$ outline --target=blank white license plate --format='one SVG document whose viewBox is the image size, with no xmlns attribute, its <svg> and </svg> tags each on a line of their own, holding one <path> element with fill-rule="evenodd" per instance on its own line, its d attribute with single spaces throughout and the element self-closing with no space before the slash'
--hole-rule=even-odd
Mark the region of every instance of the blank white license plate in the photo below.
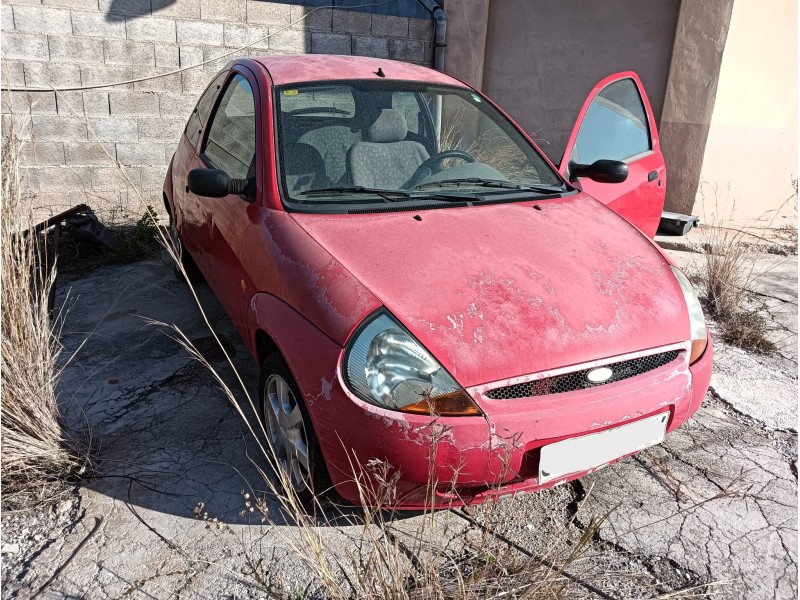
<svg viewBox="0 0 800 600">
<path fill-rule="evenodd" d="M 539 484 L 544 483 L 563 476 L 604 465 L 623 456 L 660 443 L 664 440 L 669 413 L 662 413 L 632 423 L 597 433 L 568 439 L 542 447 L 540 451 L 539 472 Z"/>
</svg>

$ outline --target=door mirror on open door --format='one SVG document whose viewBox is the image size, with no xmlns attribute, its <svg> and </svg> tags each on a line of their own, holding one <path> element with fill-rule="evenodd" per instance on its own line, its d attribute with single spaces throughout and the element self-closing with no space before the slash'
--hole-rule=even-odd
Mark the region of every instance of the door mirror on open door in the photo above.
<svg viewBox="0 0 800 600">
<path fill-rule="evenodd" d="M 619 183 L 624 182 L 627 178 L 629 170 L 627 164 L 621 161 L 615 160 L 599 159 L 588 165 L 570 161 L 569 166 L 569 171 L 570 181 L 581 177 L 585 177 L 597 182 L 604 183 Z"/>
</svg>

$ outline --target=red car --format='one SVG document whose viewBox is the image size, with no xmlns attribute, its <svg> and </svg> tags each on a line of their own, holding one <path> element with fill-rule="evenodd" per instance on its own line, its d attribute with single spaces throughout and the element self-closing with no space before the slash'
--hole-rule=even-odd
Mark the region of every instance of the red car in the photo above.
<svg viewBox="0 0 800 600">
<path fill-rule="evenodd" d="M 243 59 L 226 66 L 201 97 L 170 164 L 163 191 L 174 243 L 189 274 L 203 274 L 261 367 L 260 396 L 268 435 L 296 490 L 306 499 L 332 485 L 347 500 L 359 502 L 353 471 L 377 458 L 390 466 L 398 479 L 395 507 L 420 508 L 434 502 L 425 492 L 432 474 L 440 502 L 480 502 L 491 496 L 543 489 L 578 477 L 663 440 L 696 411 L 709 386 L 713 349 L 697 298 L 689 282 L 652 241 L 663 204 L 665 171 L 652 112 L 637 75 L 624 72 L 602 81 L 590 94 L 558 168 L 549 162 L 532 141 L 502 110 L 478 91 L 439 71 L 384 59 L 309 55 Z"/>
</svg>

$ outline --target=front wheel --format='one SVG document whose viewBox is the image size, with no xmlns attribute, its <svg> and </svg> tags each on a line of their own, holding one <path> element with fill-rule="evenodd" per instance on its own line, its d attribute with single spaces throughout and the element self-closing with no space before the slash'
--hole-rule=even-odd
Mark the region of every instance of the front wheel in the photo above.
<svg viewBox="0 0 800 600">
<path fill-rule="evenodd" d="M 171 210 L 169 212 L 169 236 L 173 251 L 175 255 L 173 258 L 174 264 L 174 270 L 176 278 L 181 281 L 185 280 L 184 271 L 190 282 L 197 282 L 202 281 L 203 277 L 199 269 L 191 256 L 184 248 L 178 232 L 176 222 Z M 183 272 L 179 265 L 179 264 L 183 265 Z"/>
<path fill-rule="evenodd" d="M 280 472 L 279 476 L 283 487 L 292 489 L 305 510 L 313 510 L 315 495 L 325 495 L 331 490 L 331 483 L 316 435 L 305 405 L 287 365 L 278 352 L 269 355 L 262 365 L 259 386 L 260 391 L 261 417 Z"/>
</svg>

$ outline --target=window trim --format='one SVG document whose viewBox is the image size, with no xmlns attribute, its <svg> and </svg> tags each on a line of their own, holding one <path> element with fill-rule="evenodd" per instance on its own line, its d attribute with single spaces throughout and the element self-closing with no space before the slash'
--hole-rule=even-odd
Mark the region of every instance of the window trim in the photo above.
<svg viewBox="0 0 800 600">
<path fill-rule="evenodd" d="M 226 92 L 237 76 L 240 76 L 248 85 L 252 94 L 255 126 L 254 131 L 254 156 L 258 164 L 258 127 L 256 101 L 256 93 L 252 83 L 245 74 L 234 69 L 230 71 L 230 76 L 225 80 L 225 84 L 221 86 L 214 103 L 212 111 L 210 112 L 197 151 L 197 156 L 206 167 L 215 168 L 219 168 L 205 153 L 208 141 L 208 134 L 219 109 Z"/>
</svg>

